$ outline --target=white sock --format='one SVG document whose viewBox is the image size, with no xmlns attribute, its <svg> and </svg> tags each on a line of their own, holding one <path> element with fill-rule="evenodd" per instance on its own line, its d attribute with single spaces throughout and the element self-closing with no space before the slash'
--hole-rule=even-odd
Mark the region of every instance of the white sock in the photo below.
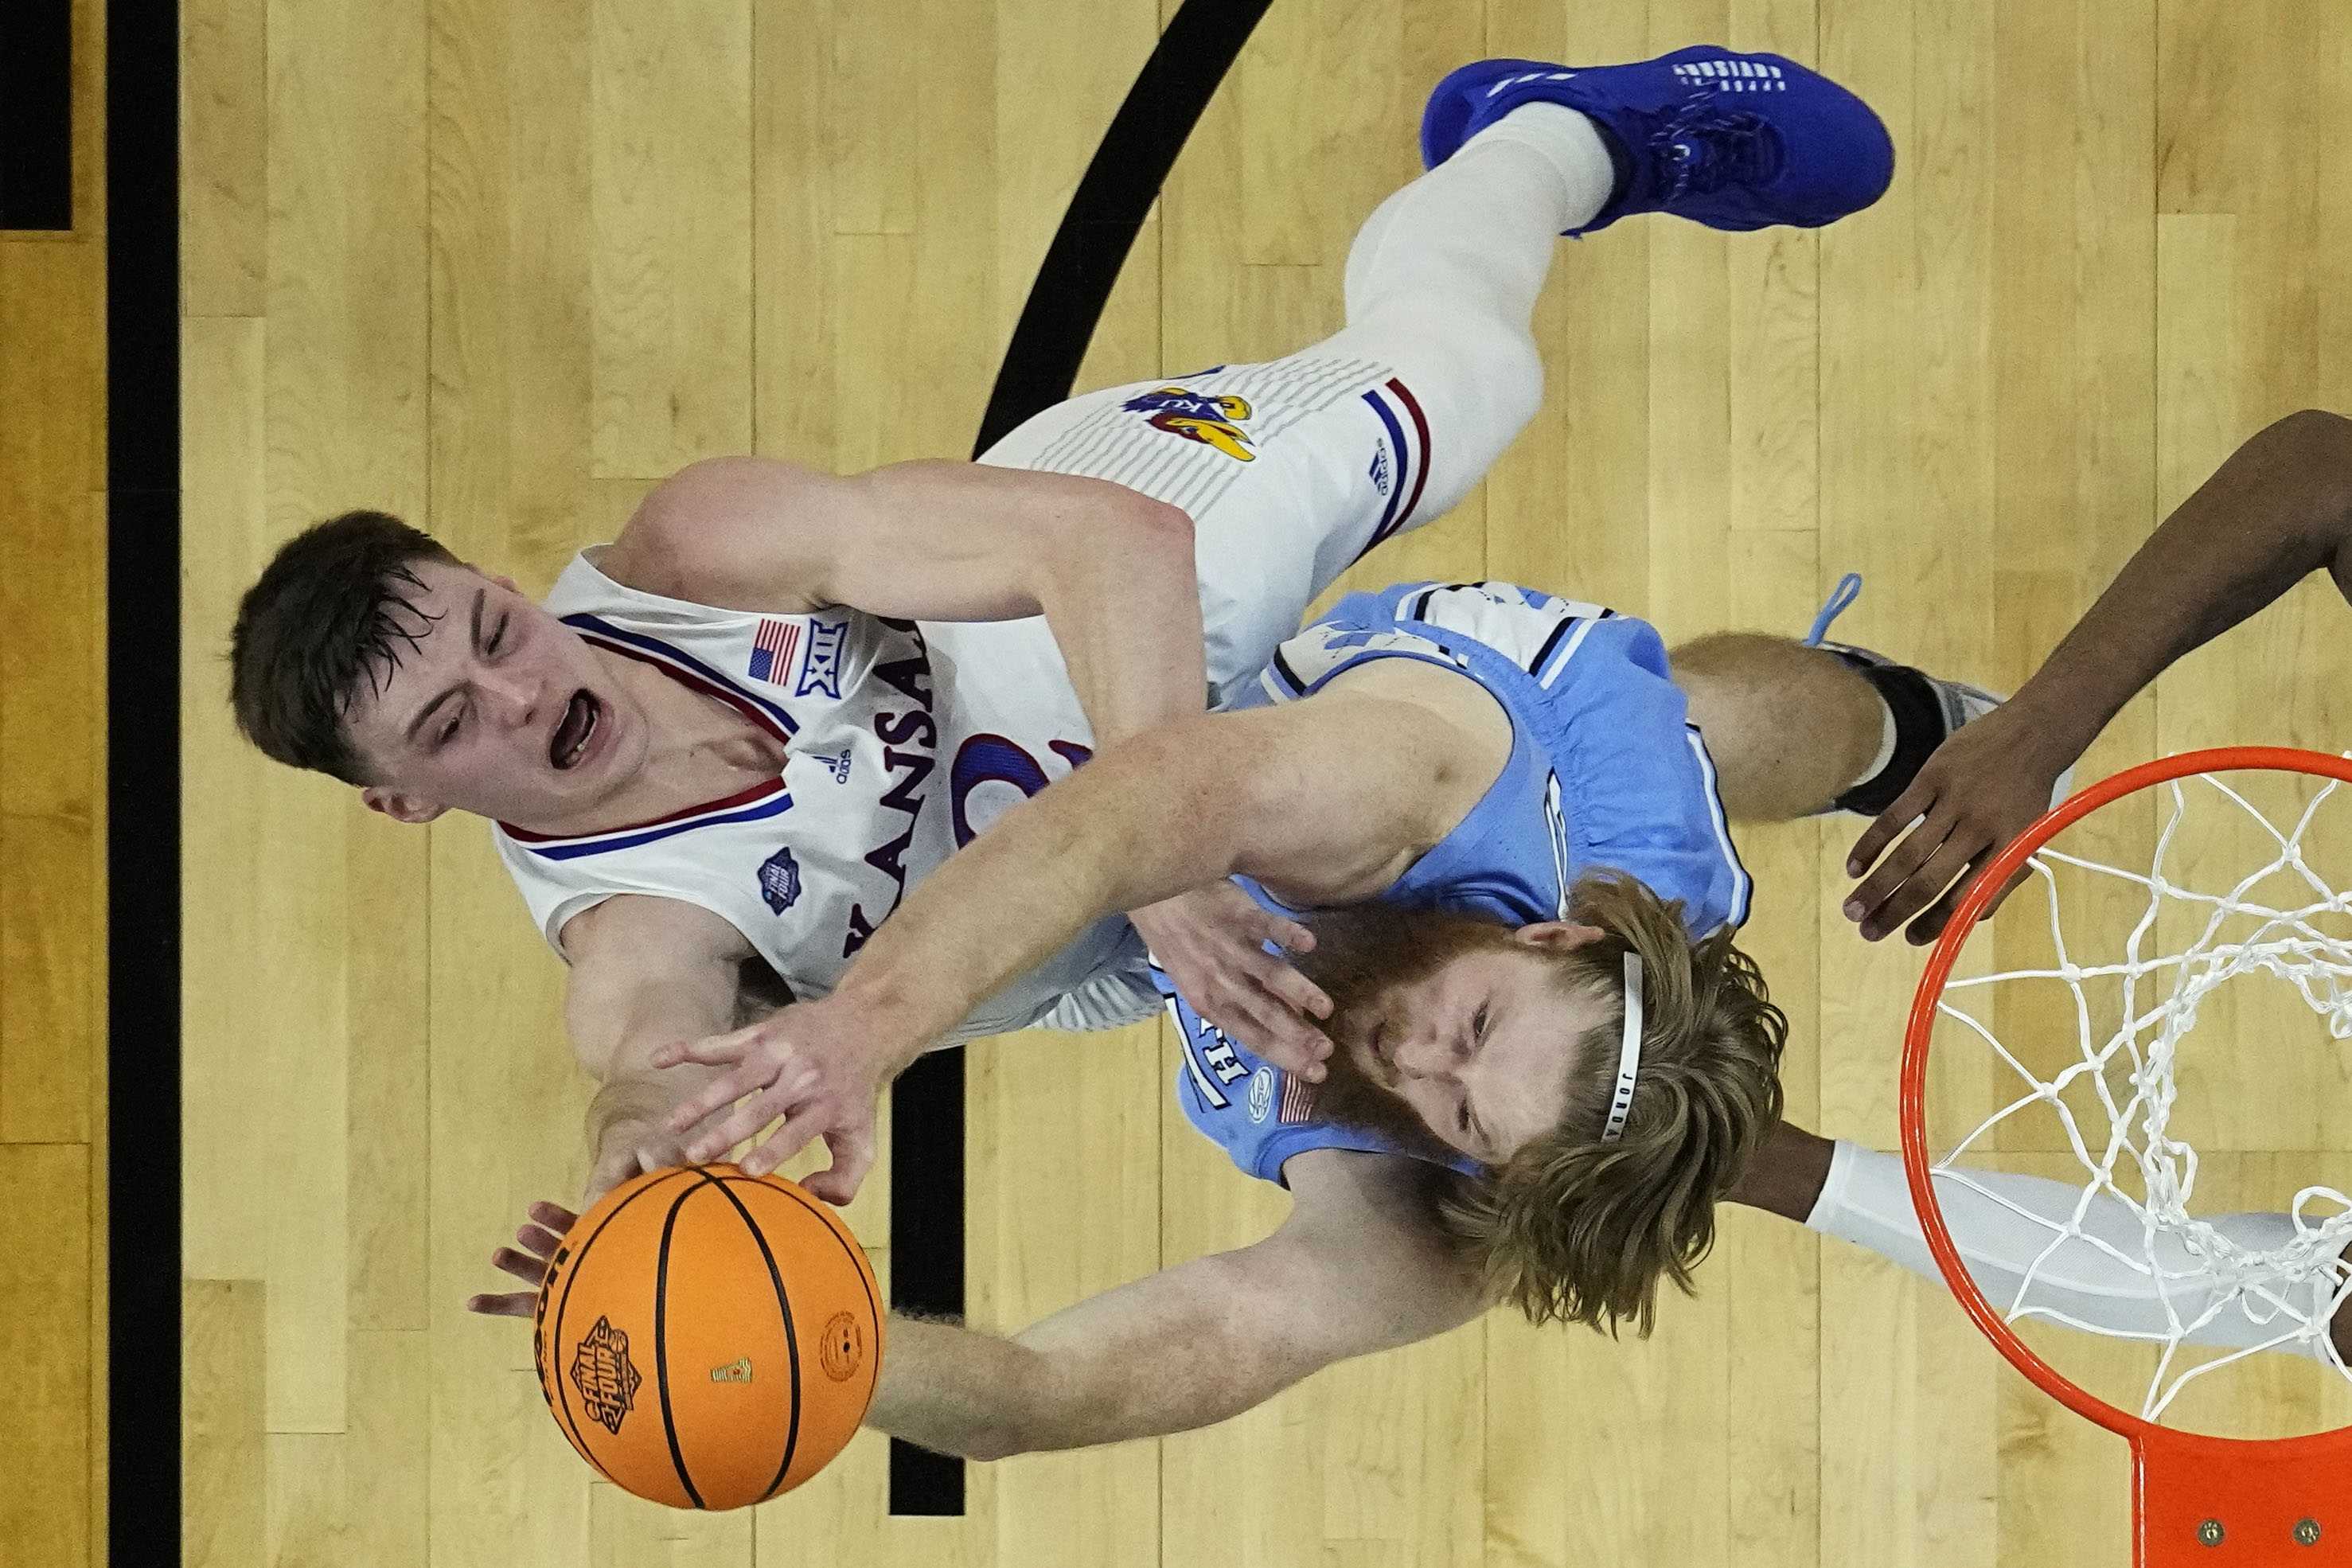
<svg viewBox="0 0 2352 1568">
<path fill-rule="evenodd" d="M 1525 105 L 1470 139 L 1452 158 L 1390 195 L 1360 228 L 1348 258 L 1344 283 L 1348 319 L 1352 324 L 1394 304 L 1433 306 L 1448 312 L 1486 312 L 1517 331 L 1525 331 L 1550 266 L 1558 234 L 1590 221 L 1613 188 L 1613 169 L 1599 133 L 1585 116 L 1558 104 Z"/>
<path fill-rule="evenodd" d="M 1552 163 L 1567 186 L 1567 202 L 1556 230 L 1582 226 L 1597 215 L 1614 189 L 1615 168 L 1601 135 L 1588 116 L 1560 104 L 1537 102 L 1523 105 L 1468 139 L 1455 156 L 1500 142 L 1515 142 L 1535 148 Z"/>
<path fill-rule="evenodd" d="M 2069 1238 L 2045 1259 L 2055 1234 L 2005 1205 L 2064 1224 L 2081 1200 L 2082 1187 L 2038 1177 L 1971 1169 L 1969 1176 L 2005 1201 L 1998 1202 L 1949 1178 L 1939 1181 L 1938 1196 L 1955 1242 L 1989 1301 L 2005 1314 L 2031 1268 L 2035 1280 L 2026 1303 L 2112 1331 L 2160 1335 L 2169 1331 L 2164 1300 L 2156 1281 L 2087 1242 Z M 1939 1284 L 1944 1282 L 1916 1215 L 1901 1158 L 1840 1141 L 1808 1228 L 1856 1244 Z M 2243 1350 L 2276 1340 L 2291 1324 L 2284 1316 L 2266 1324 L 2254 1321 L 2239 1303 L 2231 1303 L 2184 1342 L 2227 1350 Z M 2082 1227 L 2133 1258 L 2148 1256 L 2139 1219 L 2112 1194 L 2101 1194 L 2084 1214 Z M 2243 1214 L 2212 1221 L 2228 1238 L 2251 1249 L 2284 1246 L 2296 1232 L 2292 1217 L 2280 1214 Z M 2211 1306 L 2216 1293 L 2175 1277 L 2165 1287 L 2182 1323 L 2193 1322 Z M 2164 1236 L 2158 1240 L 2156 1260 L 2168 1271 L 2198 1266 L 2175 1239 Z M 2315 1285 L 2294 1304 L 2309 1316 L 2324 1310 L 2328 1292 Z M 2293 1346 L 2296 1353 L 2321 1358 L 2317 1341 Z"/>
<path fill-rule="evenodd" d="M 1883 721 L 1882 743 L 1874 758 L 1862 773 L 1837 793 L 1841 796 L 1876 778 L 1892 762 L 1897 746 L 1897 725 L 1893 710 L 1873 685 L 1872 689 L 1880 708 Z"/>
</svg>

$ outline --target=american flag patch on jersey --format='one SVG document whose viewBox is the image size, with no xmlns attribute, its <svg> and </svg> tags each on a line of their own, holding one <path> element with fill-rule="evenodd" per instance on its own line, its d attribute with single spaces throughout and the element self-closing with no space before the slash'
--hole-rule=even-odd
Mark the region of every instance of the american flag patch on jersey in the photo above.
<svg viewBox="0 0 2352 1568">
<path fill-rule="evenodd" d="M 773 680 L 788 669 L 801 636 L 801 626 L 796 622 L 762 618 L 760 623 L 748 666 L 750 678 L 764 681 Z"/>
</svg>

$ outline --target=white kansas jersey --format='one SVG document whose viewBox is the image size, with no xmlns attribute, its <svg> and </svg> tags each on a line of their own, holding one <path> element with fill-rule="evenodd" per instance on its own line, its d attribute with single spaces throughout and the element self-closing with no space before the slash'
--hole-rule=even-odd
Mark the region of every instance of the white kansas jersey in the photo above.
<svg viewBox="0 0 2352 1568">
<path fill-rule="evenodd" d="M 545 606 L 601 652 L 638 661 L 736 710 L 784 742 L 786 763 L 779 778 L 657 820 L 572 837 L 548 837 L 499 824 L 493 835 L 501 857 L 551 943 L 571 918 L 616 894 L 651 895 L 698 905 L 729 921 L 803 1000 L 828 994 L 850 959 L 913 886 L 1003 810 L 1086 759 L 1092 737 L 1044 620 L 941 624 L 887 620 L 844 607 L 801 615 L 763 615 L 714 608 L 636 591 L 604 575 L 591 549 L 572 561 Z M 1148 1016 L 1156 1004 L 1140 942 L 1122 918 L 1100 921 L 1053 959 L 982 1005 L 957 1033 L 960 1039 L 1026 1026 L 1097 1027 Z"/>
</svg>

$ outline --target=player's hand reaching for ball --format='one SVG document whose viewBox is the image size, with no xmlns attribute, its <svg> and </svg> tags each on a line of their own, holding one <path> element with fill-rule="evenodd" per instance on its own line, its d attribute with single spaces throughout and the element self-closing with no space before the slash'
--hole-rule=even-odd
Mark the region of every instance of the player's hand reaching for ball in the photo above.
<svg viewBox="0 0 2352 1568">
<path fill-rule="evenodd" d="M 564 1235 L 577 1223 L 579 1215 L 554 1204 L 541 1202 L 529 1208 L 529 1222 L 516 1232 L 516 1247 L 500 1247 L 492 1256 L 493 1266 L 527 1284 L 529 1289 L 520 1292 L 476 1294 L 467 1300 L 467 1310 L 476 1313 L 526 1318 L 533 1316 L 545 1272 Z"/>
<path fill-rule="evenodd" d="M 1316 1025 L 1333 1010 L 1329 997 L 1283 957 L 1265 950 L 1268 942 L 1292 952 L 1311 952 L 1315 938 L 1305 926 L 1267 910 L 1231 880 L 1220 880 L 1131 913 L 1129 918 L 1184 999 L 1208 1022 L 1274 1065 L 1314 1081 L 1323 1079 L 1331 1042 Z"/>
<path fill-rule="evenodd" d="M 838 1206 L 851 1201 L 875 1161 L 877 1103 L 882 1089 L 921 1047 L 897 1041 L 885 1015 L 842 993 L 831 997 L 784 1007 L 752 1026 L 712 1037 L 665 1046 L 649 1059 L 662 1070 L 690 1062 L 721 1069 L 719 1077 L 671 1113 L 665 1131 L 681 1141 L 687 1161 L 713 1161 L 782 1117 L 782 1122 L 740 1161 L 750 1174 L 768 1174 L 818 1137 L 826 1142 L 832 1164 L 800 1182 L 809 1192 Z"/>
<path fill-rule="evenodd" d="M 1856 841 L 1847 861 L 1847 873 L 1863 879 L 1843 908 L 1865 940 L 1876 942 L 1907 921 L 1906 941 L 1922 945 L 1938 938 L 1969 887 L 1990 859 L 2046 812 L 2058 780 L 2076 757 L 2031 712 L 2011 702 L 1953 731 L 1928 759 L 1908 786 Z M 1989 917 L 2025 875 L 2022 870 L 1986 908 Z"/>
</svg>

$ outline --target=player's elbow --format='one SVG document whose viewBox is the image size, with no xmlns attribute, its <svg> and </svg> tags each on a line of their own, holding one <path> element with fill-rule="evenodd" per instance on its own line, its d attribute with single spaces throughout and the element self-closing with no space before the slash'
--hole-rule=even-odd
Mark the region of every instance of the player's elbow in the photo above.
<svg viewBox="0 0 2352 1568">
<path fill-rule="evenodd" d="M 2342 562 L 2352 555 L 2352 419 L 2327 410 L 2307 406 L 2273 422 L 2256 439 L 2269 442 L 2275 448 L 2279 462 L 2292 469 L 2295 487 L 2308 498 L 2308 527 L 2315 541 L 2341 574 Z"/>
<path fill-rule="evenodd" d="M 2275 421 L 2254 438 L 2275 448 L 2283 461 L 2338 500 L 2352 499 L 2352 419 L 2327 410 L 2306 406 Z"/>
<path fill-rule="evenodd" d="M 1061 516 L 1058 535 L 1048 542 L 1050 561 L 1086 578 L 1088 593 L 1102 592 L 1105 578 L 1133 580 L 1139 573 L 1181 578 L 1189 587 L 1194 578 L 1195 531 L 1192 517 L 1181 508 L 1107 482 L 1103 486 L 1104 504 Z"/>
<path fill-rule="evenodd" d="M 1010 1427 L 992 1427 L 975 1434 L 963 1445 L 964 1450 L 960 1457 L 972 1462 L 992 1463 L 1041 1450 Z"/>
<path fill-rule="evenodd" d="M 2333 411 L 2314 407 L 2305 407 L 2274 421 L 2269 430 L 2300 441 L 2331 444 L 2339 450 L 2352 444 L 2352 420 Z"/>
</svg>

